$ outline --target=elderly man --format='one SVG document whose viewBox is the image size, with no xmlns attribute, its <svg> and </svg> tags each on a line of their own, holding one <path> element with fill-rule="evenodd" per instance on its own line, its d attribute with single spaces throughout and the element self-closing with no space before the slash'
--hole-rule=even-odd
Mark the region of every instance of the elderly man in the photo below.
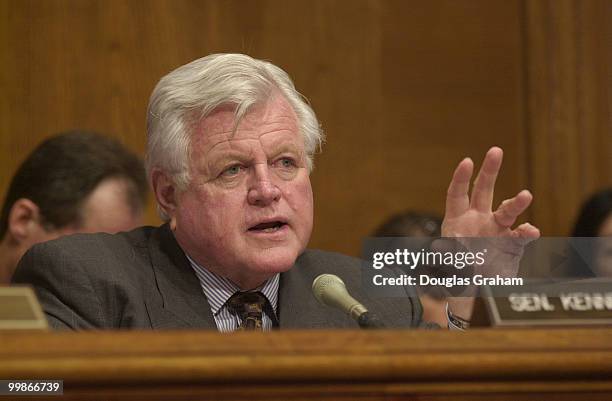
<svg viewBox="0 0 612 401">
<path fill-rule="evenodd" d="M 297 328 L 356 327 L 356 323 L 342 313 L 329 310 L 317 303 L 310 291 L 312 279 L 323 272 L 340 275 L 354 295 L 389 326 L 412 327 L 420 325 L 420 305 L 413 293 L 394 299 L 372 299 L 360 288 L 359 261 L 342 255 L 306 249 L 313 223 L 313 196 L 309 178 L 315 150 L 322 140 L 316 115 L 302 99 L 287 74 L 275 65 L 238 54 L 209 55 L 179 68 L 162 78 L 152 93 L 149 105 L 147 163 L 148 175 L 161 212 L 168 223 L 158 228 L 144 228 L 123 234 L 75 236 L 36 246 L 24 257 L 16 274 L 16 282 L 33 283 L 52 326 L 63 328 L 163 328 L 196 327 L 230 331 L 240 328 Z M 467 193 L 474 163 L 467 158 L 458 165 L 449 188 L 443 234 L 451 236 L 502 236 L 532 238 L 540 233 L 528 223 L 511 230 L 516 217 L 528 207 L 532 196 L 525 191 L 505 202 L 494 214 L 491 210 L 494 183 L 501 164 L 502 151 L 496 147 L 488 151 L 470 200 Z M 458 301 L 450 307 L 458 316 L 468 317 L 470 303 Z"/>
</svg>

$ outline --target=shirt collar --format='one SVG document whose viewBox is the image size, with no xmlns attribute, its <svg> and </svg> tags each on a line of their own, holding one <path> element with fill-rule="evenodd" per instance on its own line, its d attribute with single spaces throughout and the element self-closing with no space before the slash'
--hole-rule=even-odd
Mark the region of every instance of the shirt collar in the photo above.
<svg viewBox="0 0 612 401">
<path fill-rule="evenodd" d="M 201 286 L 211 308 L 211 312 L 216 316 L 232 295 L 241 290 L 240 288 L 228 279 L 212 272 L 195 262 L 189 255 L 185 254 L 200 282 Z M 280 274 L 278 273 L 269 279 L 261 286 L 255 289 L 263 293 L 272 306 L 275 313 L 277 314 L 278 294 Z"/>
</svg>

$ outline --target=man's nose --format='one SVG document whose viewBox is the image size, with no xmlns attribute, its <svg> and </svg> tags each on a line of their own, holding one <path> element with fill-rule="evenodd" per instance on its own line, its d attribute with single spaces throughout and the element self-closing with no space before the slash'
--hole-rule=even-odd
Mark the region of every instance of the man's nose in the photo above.
<svg viewBox="0 0 612 401">
<path fill-rule="evenodd" d="M 280 200 L 281 194 L 281 190 L 272 181 L 270 176 L 269 167 L 266 165 L 258 165 L 255 169 L 255 173 L 248 191 L 248 196 L 247 194 L 249 205 L 266 206 L 272 203 Z"/>
</svg>

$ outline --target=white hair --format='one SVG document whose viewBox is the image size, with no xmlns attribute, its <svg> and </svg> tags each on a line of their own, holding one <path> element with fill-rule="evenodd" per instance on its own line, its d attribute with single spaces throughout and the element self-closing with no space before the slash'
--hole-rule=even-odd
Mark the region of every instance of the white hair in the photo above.
<svg viewBox="0 0 612 401">
<path fill-rule="evenodd" d="M 213 54 L 191 62 L 176 69 L 165 76 L 158 82 L 150 97 L 147 115 L 147 141 L 146 166 L 149 177 L 153 168 L 159 168 L 171 177 L 178 189 L 185 189 L 190 182 L 189 161 L 192 129 L 194 122 L 203 119 L 221 106 L 230 105 L 235 107 L 236 126 L 251 106 L 269 99 L 273 91 L 279 90 L 292 107 L 297 117 L 300 130 L 304 140 L 308 171 L 312 170 L 314 153 L 322 144 L 324 137 L 315 114 L 305 98 L 296 89 L 289 75 L 280 68 L 266 61 L 258 60 L 243 54 Z"/>
</svg>

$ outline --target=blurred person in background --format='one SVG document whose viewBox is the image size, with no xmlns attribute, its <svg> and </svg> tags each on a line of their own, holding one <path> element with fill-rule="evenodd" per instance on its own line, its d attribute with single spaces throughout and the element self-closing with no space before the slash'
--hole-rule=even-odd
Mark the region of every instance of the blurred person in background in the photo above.
<svg viewBox="0 0 612 401">
<path fill-rule="evenodd" d="M 599 237 L 612 236 L 612 188 L 607 188 L 594 194 L 583 203 L 575 223 L 572 233 L 572 237 Z"/>
<path fill-rule="evenodd" d="M 139 158 L 114 139 L 91 132 L 71 131 L 53 136 L 39 145 L 20 166 L 10 184 L 4 200 L 0 217 L 0 285 L 9 283 L 17 264 L 23 255 L 32 245 L 77 232 L 104 232 L 113 233 L 130 230 L 141 225 L 148 188 L 143 163 Z"/>
<path fill-rule="evenodd" d="M 612 277 L 612 188 L 606 188 L 595 193 L 584 202 L 581 207 L 573 229 L 571 233 L 571 237 L 600 237 L 600 239 L 590 241 L 586 244 L 587 248 L 580 256 L 574 254 L 573 257 L 571 275 L 578 277 Z"/>
<path fill-rule="evenodd" d="M 441 231 L 442 219 L 436 215 L 409 211 L 405 211 L 391 216 L 380 225 L 373 233 L 373 237 L 431 237 L 435 238 L 441 236 Z M 446 299 L 447 295 L 439 286 L 433 286 L 427 287 L 419 286 L 417 290 L 423 309 L 423 320 L 436 323 L 442 327 L 447 327 Z"/>
</svg>

